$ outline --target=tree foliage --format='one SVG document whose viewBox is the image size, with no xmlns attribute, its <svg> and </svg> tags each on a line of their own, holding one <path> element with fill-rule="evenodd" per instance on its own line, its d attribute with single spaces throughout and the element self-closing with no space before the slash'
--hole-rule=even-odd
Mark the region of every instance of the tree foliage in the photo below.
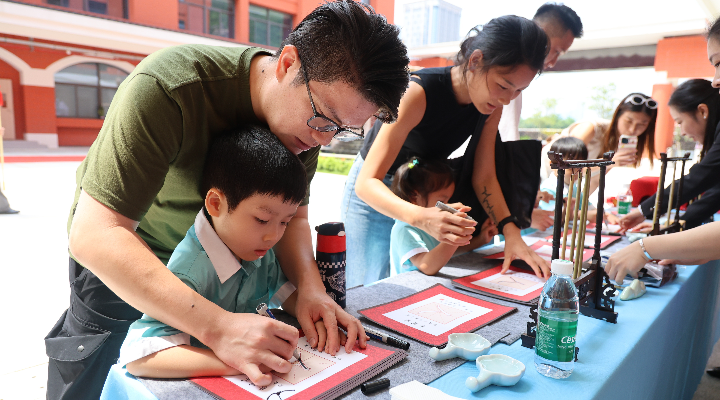
<svg viewBox="0 0 720 400">
<path fill-rule="evenodd" d="M 317 172 L 321 172 L 330 173 L 342 175 L 348 175 L 353 163 L 353 158 L 326 157 L 322 157 L 322 156 L 318 158 Z"/>
<path fill-rule="evenodd" d="M 613 82 L 603 86 L 597 86 L 593 87 L 593 93 L 591 96 L 591 104 L 587 107 L 596 113 L 600 118 L 611 119 L 616 106 L 617 100 L 615 96 L 616 86 Z"/>
<path fill-rule="evenodd" d="M 564 118 L 556 113 L 555 109 L 557 105 L 557 100 L 553 98 L 543 99 L 541 106 L 541 110 L 537 110 L 531 117 L 527 118 L 521 119 L 519 125 L 520 128 L 539 128 L 564 129 L 576 121 L 572 117 Z"/>
</svg>

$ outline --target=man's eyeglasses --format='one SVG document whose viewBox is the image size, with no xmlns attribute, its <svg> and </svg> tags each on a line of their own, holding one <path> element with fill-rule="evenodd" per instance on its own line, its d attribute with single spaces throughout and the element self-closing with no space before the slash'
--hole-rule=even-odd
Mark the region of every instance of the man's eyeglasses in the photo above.
<svg viewBox="0 0 720 400">
<path fill-rule="evenodd" d="M 625 102 L 628 103 L 639 106 L 644 104 L 647 108 L 652 109 L 657 109 L 658 105 L 657 101 L 649 97 L 645 98 L 644 96 L 638 95 L 632 95 L 627 98 Z"/>
<path fill-rule="evenodd" d="M 343 127 L 339 124 L 317 111 L 309 87 L 309 80 L 303 63 L 301 65 L 308 94 L 313 112 L 313 116 L 307 120 L 307 126 L 319 132 L 330 132 L 335 131 L 334 139 L 344 142 L 364 139 L 364 128 L 347 128 Z"/>
</svg>

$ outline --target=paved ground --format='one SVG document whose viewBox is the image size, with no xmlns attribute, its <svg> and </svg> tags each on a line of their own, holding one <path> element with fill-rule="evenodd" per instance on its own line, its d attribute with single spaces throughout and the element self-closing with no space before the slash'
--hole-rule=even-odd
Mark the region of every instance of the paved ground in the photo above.
<svg viewBox="0 0 720 400">
<path fill-rule="evenodd" d="M 6 194 L 12 207 L 22 212 L 16 215 L 0 215 L 0 264 L 5 272 L 5 284 L 0 293 L 0 319 L 6 322 L 0 330 L 0 342 L 4 347 L 0 355 L 0 400 L 33 399 L 44 399 L 47 363 L 43 341 L 44 337 L 68 305 L 69 290 L 67 284 L 67 244 L 66 225 L 68 212 L 74 193 L 74 174 L 79 162 L 53 162 L 49 163 L 11 163 L 5 165 Z M 317 173 L 312 185 L 312 203 L 310 209 L 311 226 L 339 219 L 339 205 L 345 176 Z M 694 400 L 718 399 L 720 391 L 720 380 L 704 377 Z M 716 344 L 716 349 L 711 361 L 711 365 L 720 365 L 720 346 Z M 84 151 L 75 148 L 70 154 Z M 23 154 L 34 153 L 26 150 Z M 19 149 L 14 154 L 21 154 Z"/>
<path fill-rule="evenodd" d="M 16 215 L 0 215 L 0 264 L 6 272 L 15 271 L 15 280 L 8 274 L 0 294 L 0 319 L 10 322 L 0 330 L 0 343 L 4 344 L 0 359 L 0 400 L 21 399 L 44 399 L 47 367 L 43 338 L 67 307 L 69 293 L 68 284 L 66 223 L 75 188 L 75 171 L 80 162 L 45 162 L 41 163 L 9 163 L 5 165 L 6 194 L 13 208 L 22 211 Z M 339 220 L 339 207 L 345 176 L 317 173 L 312 185 L 313 201 L 310 211 L 310 222 L 313 227 L 325 222 Z M 18 155 L 37 154 L 38 152 L 18 149 L 5 155 Z M 64 154 L 75 154 L 83 150 L 75 149 L 69 153 L 65 150 Z M 22 333 L 9 327 L 22 326 Z"/>
</svg>

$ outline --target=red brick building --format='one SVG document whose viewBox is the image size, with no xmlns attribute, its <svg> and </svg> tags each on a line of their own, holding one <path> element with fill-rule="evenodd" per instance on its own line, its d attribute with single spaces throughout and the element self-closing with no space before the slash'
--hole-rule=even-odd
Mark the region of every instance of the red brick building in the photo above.
<svg viewBox="0 0 720 400">
<path fill-rule="evenodd" d="M 23 1 L 0 1 L 0 91 L 5 101 L 0 113 L 6 140 L 31 140 L 51 147 L 64 146 L 87 146 L 93 142 L 103 122 L 103 118 L 118 85 L 146 55 L 168 46 L 191 43 L 231 46 L 242 44 L 253 44 L 271 48 L 277 47 L 295 25 L 323 1 L 319 0 L 27 0 Z M 363 0 L 393 22 L 394 0 Z"/>
</svg>

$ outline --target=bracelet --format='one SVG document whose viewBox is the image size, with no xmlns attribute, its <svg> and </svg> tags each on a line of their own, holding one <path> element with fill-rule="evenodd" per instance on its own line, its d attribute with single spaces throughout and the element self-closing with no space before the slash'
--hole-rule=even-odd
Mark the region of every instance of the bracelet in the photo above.
<svg viewBox="0 0 720 400">
<path fill-rule="evenodd" d="M 638 242 L 643 252 L 644 257 L 646 258 L 648 262 L 653 260 L 653 259 L 646 250 L 645 245 L 644 247 L 643 239 L 640 239 Z"/>
<path fill-rule="evenodd" d="M 503 230 L 505 226 L 509 223 L 515 224 L 517 228 L 518 226 L 518 220 L 516 216 L 510 215 L 499 222 L 497 225 L 498 232 L 503 235 Z"/>
</svg>

